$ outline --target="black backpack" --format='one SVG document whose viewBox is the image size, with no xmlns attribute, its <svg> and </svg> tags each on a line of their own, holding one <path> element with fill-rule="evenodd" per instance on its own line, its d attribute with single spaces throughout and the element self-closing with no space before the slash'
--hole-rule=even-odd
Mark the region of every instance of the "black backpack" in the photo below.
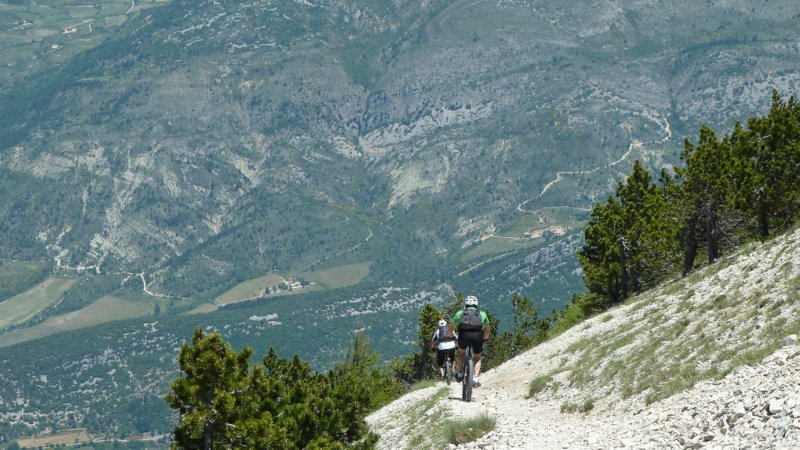
<svg viewBox="0 0 800 450">
<path fill-rule="evenodd" d="M 483 330 L 483 323 L 481 315 L 479 310 L 475 308 L 466 308 L 463 312 L 460 318 L 459 326 L 459 330 L 464 330 L 468 331 L 477 330 Z"/>
<path fill-rule="evenodd" d="M 441 342 L 451 341 L 455 339 L 455 338 L 447 326 L 443 326 L 438 328 L 438 341 Z"/>
</svg>

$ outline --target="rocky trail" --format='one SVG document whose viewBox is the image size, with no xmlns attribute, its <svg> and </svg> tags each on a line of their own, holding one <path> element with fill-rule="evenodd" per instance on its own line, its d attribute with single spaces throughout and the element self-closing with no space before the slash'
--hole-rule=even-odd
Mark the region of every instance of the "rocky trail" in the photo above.
<svg viewBox="0 0 800 450">
<path fill-rule="evenodd" d="M 410 393 L 371 415 L 367 422 L 381 437 L 379 448 L 549 449 L 660 449 L 664 448 L 755 449 L 800 449 L 800 346 L 797 342 L 800 295 L 800 229 L 773 241 L 753 246 L 688 278 L 674 281 L 593 318 L 483 374 L 471 404 L 460 401 L 460 386 L 454 383 L 446 393 L 444 383 Z M 444 442 L 437 431 L 449 420 L 458 420 L 486 415 L 496 420 L 494 429 L 471 443 L 456 445 Z M 530 396 L 531 380 L 544 379 L 542 391 Z M 567 408 L 584 412 L 561 412 Z"/>
</svg>

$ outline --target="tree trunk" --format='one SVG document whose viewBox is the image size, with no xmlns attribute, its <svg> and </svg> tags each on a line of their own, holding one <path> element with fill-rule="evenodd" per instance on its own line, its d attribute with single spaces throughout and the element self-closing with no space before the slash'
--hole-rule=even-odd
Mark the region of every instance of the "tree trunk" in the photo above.
<svg viewBox="0 0 800 450">
<path fill-rule="evenodd" d="M 697 243 L 693 220 L 690 220 L 685 230 L 685 248 L 683 268 L 683 275 L 685 276 L 689 274 L 693 268 L 693 264 L 697 251 Z"/>
<path fill-rule="evenodd" d="M 618 239 L 619 251 L 619 261 L 621 268 L 621 283 L 622 291 L 620 300 L 625 300 L 628 296 L 628 290 L 629 278 L 626 255 L 627 251 L 624 239 Z"/>
<path fill-rule="evenodd" d="M 720 233 L 718 216 L 716 207 L 711 205 L 707 214 L 705 228 L 705 233 L 707 248 L 709 263 L 715 262 L 719 256 L 719 243 Z"/>
<path fill-rule="evenodd" d="M 767 215 L 767 208 L 765 203 L 761 202 L 759 206 L 758 215 L 758 221 L 759 233 L 761 237 L 767 237 L 769 234 L 769 227 Z"/>
</svg>

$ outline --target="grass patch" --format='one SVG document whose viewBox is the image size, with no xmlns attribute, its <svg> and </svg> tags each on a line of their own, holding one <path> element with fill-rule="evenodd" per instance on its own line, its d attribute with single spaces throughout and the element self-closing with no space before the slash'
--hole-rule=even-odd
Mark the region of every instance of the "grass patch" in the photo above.
<svg viewBox="0 0 800 450">
<path fill-rule="evenodd" d="M 22 292 L 30 288 L 37 283 L 43 280 L 49 267 L 47 263 L 43 262 L 7 261 L 0 260 L 0 301 Z"/>
<path fill-rule="evenodd" d="M 676 393 L 689 388 L 702 379 L 693 366 L 682 364 L 672 364 L 674 365 L 658 368 L 655 367 L 648 371 L 637 390 L 642 393 L 644 390 L 651 389 L 645 398 L 645 404 L 649 405 L 659 400 L 667 398 Z"/>
<path fill-rule="evenodd" d="M 285 281 L 282 276 L 272 273 L 270 273 L 263 276 L 245 281 L 238 284 L 218 297 L 217 296 L 216 302 L 222 305 L 260 297 L 264 295 L 265 287 L 271 289 L 275 286 Z"/>
<path fill-rule="evenodd" d="M 50 317 L 43 322 L 34 326 L 15 330 L 4 335 L 0 336 L 0 348 L 66 331 L 79 329 L 117 320 L 123 320 L 146 316 L 152 314 L 154 310 L 154 302 L 124 300 L 111 296 L 104 296 L 93 303 L 79 310 L 60 315 Z"/>
<path fill-rule="evenodd" d="M 428 380 L 424 380 L 417 382 L 413 384 L 409 387 L 408 392 L 411 392 L 436 386 L 440 383 L 437 380 L 432 379 Z"/>
<path fill-rule="evenodd" d="M 628 333 L 626 334 L 607 335 L 605 340 L 598 339 L 596 343 L 587 349 L 572 369 L 568 378 L 571 386 L 579 387 L 586 386 L 590 383 L 595 380 L 594 372 L 603 360 L 617 350 L 630 344 L 636 339 L 636 333 Z M 619 365 L 616 360 L 608 363 L 604 372 L 609 381 L 614 374 Z M 605 371 L 610 369 L 613 373 Z"/>
<path fill-rule="evenodd" d="M 581 353 L 589 349 L 597 346 L 600 342 L 599 338 L 593 336 L 591 337 L 583 338 L 569 345 L 565 351 L 568 353 Z"/>
<path fill-rule="evenodd" d="M 640 296 L 638 296 L 633 300 L 625 303 L 632 305 L 628 311 L 628 317 L 636 313 L 642 309 L 646 306 L 650 304 L 650 302 Z"/>
<path fill-rule="evenodd" d="M 315 283 L 321 287 L 327 289 L 333 289 L 355 285 L 359 283 L 369 274 L 372 263 L 370 260 L 366 262 L 356 263 L 319 270 L 300 274 L 299 276 L 305 278 L 309 281 Z"/>
<path fill-rule="evenodd" d="M 450 421 L 445 424 L 444 428 L 444 432 L 447 442 L 457 445 L 473 442 L 494 429 L 497 420 L 485 413 L 478 417 L 461 421 Z"/>
<path fill-rule="evenodd" d="M 48 307 L 58 301 L 65 292 L 67 292 L 78 280 L 70 278 L 50 277 L 32 288 L 0 303 L 0 330 L 22 323 L 29 320 Z"/>
<path fill-rule="evenodd" d="M 573 413 L 575 412 L 586 413 L 594 408 L 594 401 L 591 397 L 582 403 L 578 403 L 566 402 L 562 403 L 560 410 L 561 413 Z"/>
<path fill-rule="evenodd" d="M 664 285 L 658 293 L 658 296 L 669 296 L 677 293 L 686 288 L 686 283 L 681 280 L 674 280 Z"/>
<path fill-rule="evenodd" d="M 652 327 L 656 327 L 662 324 L 668 320 L 668 317 L 663 313 L 658 312 L 660 313 L 654 314 L 653 314 L 647 319 L 647 323 Z"/>
<path fill-rule="evenodd" d="M 762 338 L 764 342 L 768 342 L 777 341 L 782 338 L 791 333 L 790 329 L 787 325 L 788 321 L 787 317 L 780 317 L 766 325 L 762 333 Z M 796 330 L 797 326 L 796 326 L 791 328 Z"/>
<path fill-rule="evenodd" d="M 725 309 L 735 304 L 735 300 L 724 295 L 720 295 L 712 300 L 712 304 L 714 309 L 719 310 Z"/>
<path fill-rule="evenodd" d="M 797 303 L 800 299 L 800 275 L 788 282 L 789 288 L 787 295 L 787 299 L 788 303 L 793 304 Z"/>
<path fill-rule="evenodd" d="M 671 333 L 675 339 L 682 334 L 691 323 L 691 319 L 685 317 L 676 321 L 672 328 Z"/>
<path fill-rule="evenodd" d="M 447 388 L 443 387 L 439 389 L 432 395 L 420 402 L 407 409 L 405 413 L 408 417 L 410 422 L 417 422 L 423 419 L 426 415 L 425 413 L 433 408 L 439 400 L 445 397 L 449 392 Z"/>
<path fill-rule="evenodd" d="M 438 401 L 445 397 L 449 393 L 448 389 L 443 387 L 422 401 L 406 409 L 403 413 L 409 424 L 409 429 L 415 430 L 409 441 L 409 447 L 413 449 L 420 449 L 439 448 L 443 447 L 446 441 L 444 430 L 445 421 L 442 414 L 431 414 L 429 413 L 436 405 Z"/>
<path fill-rule="evenodd" d="M 536 378 L 531 381 L 529 385 L 528 399 L 533 397 L 544 390 L 547 386 L 547 385 L 553 381 L 553 377 L 549 375 L 545 375 Z"/>
</svg>

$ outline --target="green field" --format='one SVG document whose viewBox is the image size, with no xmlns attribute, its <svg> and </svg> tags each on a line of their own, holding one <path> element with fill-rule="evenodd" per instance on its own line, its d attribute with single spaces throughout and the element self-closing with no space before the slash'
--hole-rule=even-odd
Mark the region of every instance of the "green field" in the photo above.
<svg viewBox="0 0 800 450">
<path fill-rule="evenodd" d="M 43 280 L 49 267 L 46 262 L 10 261 L 0 261 L 0 302 L 5 299 L 22 292 L 31 287 L 38 282 Z"/>
<path fill-rule="evenodd" d="M 183 314 L 202 314 L 212 312 L 218 309 L 218 306 L 212 303 L 205 303 Z"/>
<path fill-rule="evenodd" d="M 462 260 L 468 263 L 474 263 L 478 260 L 484 259 L 537 246 L 544 242 L 543 235 L 547 233 L 562 234 L 583 226 L 583 217 L 586 213 L 580 210 L 569 207 L 546 207 L 527 214 L 495 232 L 495 235 L 488 238 L 464 254 Z"/>
<path fill-rule="evenodd" d="M 317 288 L 332 289 L 355 285 L 362 281 L 369 273 L 372 262 L 368 261 L 329 268 L 321 270 L 303 273 L 299 276 L 306 278 L 309 281 L 318 285 L 312 287 Z"/>
<path fill-rule="evenodd" d="M 74 285 L 77 280 L 69 278 L 50 277 L 50 278 L 28 290 L 0 303 L 0 330 L 22 323 L 30 319 L 54 303 L 68 290 Z"/>
<path fill-rule="evenodd" d="M 66 331 L 84 328 L 112 321 L 129 319 L 146 316 L 153 313 L 153 302 L 123 300 L 113 296 L 104 296 L 88 306 L 79 310 L 49 318 L 45 321 L 32 327 L 15 330 L 0 337 L 0 348 Z"/>
<path fill-rule="evenodd" d="M 216 300 L 218 304 L 222 305 L 263 296 L 265 287 L 272 289 L 272 287 L 286 281 L 282 276 L 270 272 L 269 274 L 242 282 L 219 296 Z"/>
<path fill-rule="evenodd" d="M 311 283 L 306 289 L 291 291 L 282 290 L 276 291 L 276 286 L 289 281 L 295 281 L 294 277 L 285 278 L 277 274 L 272 273 L 240 283 L 216 298 L 214 302 L 201 305 L 185 314 L 201 314 L 216 311 L 219 306 L 264 297 L 265 288 L 269 288 L 271 293 L 266 296 L 276 296 L 296 294 L 322 290 L 333 289 L 355 285 L 361 282 L 369 273 L 372 261 L 339 266 L 315 271 L 300 273 L 296 279 L 304 279 Z"/>
<path fill-rule="evenodd" d="M 306 293 L 310 289 L 317 290 L 332 289 L 355 285 L 362 281 L 369 273 L 372 262 L 361 262 L 308 272 L 301 273 L 296 277 L 288 275 L 284 277 L 278 274 L 272 273 L 242 282 L 218 297 L 215 301 L 218 305 L 223 305 L 256 298 L 263 297 L 266 288 L 276 295 L 286 295 L 287 291 L 276 291 L 276 286 L 298 279 L 305 279 L 313 284 L 310 287 L 301 291 Z M 202 312 L 196 310 L 192 312 Z"/>
</svg>

